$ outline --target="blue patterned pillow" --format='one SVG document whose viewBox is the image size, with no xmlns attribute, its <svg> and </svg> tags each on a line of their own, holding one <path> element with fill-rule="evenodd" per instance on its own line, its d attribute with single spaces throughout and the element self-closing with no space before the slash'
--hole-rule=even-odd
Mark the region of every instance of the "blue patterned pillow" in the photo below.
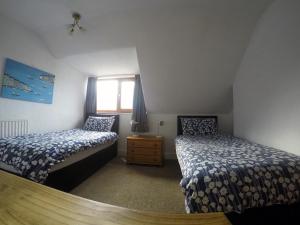
<svg viewBox="0 0 300 225">
<path fill-rule="evenodd" d="M 182 129 L 183 131 L 183 135 L 203 135 L 201 136 L 210 135 L 215 135 L 217 132 L 217 120 L 214 118 L 181 118 Z"/>
<path fill-rule="evenodd" d="M 85 130 L 93 131 L 106 132 L 110 132 L 115 120 L 115 118 L 113 117 L 95 117 L 89 116 L 83 128 Z"/>
</svg>

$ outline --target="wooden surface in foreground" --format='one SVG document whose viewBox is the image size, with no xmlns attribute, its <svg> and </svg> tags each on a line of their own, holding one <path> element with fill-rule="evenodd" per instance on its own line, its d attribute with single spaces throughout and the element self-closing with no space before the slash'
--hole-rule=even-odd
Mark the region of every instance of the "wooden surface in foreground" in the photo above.
<svg viewBox="0 0 300 225">
<path fill-rule="evenodd" d="M 90 224 L 113 225 L 179 225 L 231 225 L 223 213 L 193 214 L 195 215 L 181 214 L 175 214 L 157 213 L 138 211 L 114 206 L 89 200 L 56 190 L 30 181 L 4 172 L 0 170 L 0 224 L 6 224 L 13 225 L 17 224 L 28 225 L 46 225 L 59 224 L 82 225 Z"/>
</svg>

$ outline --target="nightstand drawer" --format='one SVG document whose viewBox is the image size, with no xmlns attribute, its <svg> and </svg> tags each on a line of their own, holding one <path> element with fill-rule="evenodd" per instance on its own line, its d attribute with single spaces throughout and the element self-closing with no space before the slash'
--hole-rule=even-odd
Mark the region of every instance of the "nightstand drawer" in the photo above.
<svg viewBox="0 0 300 225">
<path fill-rule="evenodd" d="M 134 141 L 128 140 L 128 147 L 134 147 L 149 148 L 156 148 L 160 149 L 161 147 L 161 142 L 157 141 Z"/>
<path fill-rule="evenodd" d="M 127 162 L 130 163 L 144 164 L 155 165 L 161 165 L 162 162 L 161 157 L 155 156 L 145 156 L 137 155 L 133 155 L 131 156 L 127 156 Z"/>
<path fill-rule="evenodd" d="M 128 150 L 127 154 L 132 155 L 146 155 L 150 156 L 152 155 L 154 156 L 159 155 L 159 156 L 161 155 L 161 151 L 160 149 L 146 148 L 141 148 L 137 147 L 133 148 L 132 147 L 128 147 L 127 152 Z"/>
<path fill-rule="evenodd" d="M 158 165 L 162 165 L 163 163 L 163 139 L 162 137 L 150 136 L 144 135 L 146 136 L 131 136 L 127 137 L 127 163 L 132 164 Z"/>
</svg>

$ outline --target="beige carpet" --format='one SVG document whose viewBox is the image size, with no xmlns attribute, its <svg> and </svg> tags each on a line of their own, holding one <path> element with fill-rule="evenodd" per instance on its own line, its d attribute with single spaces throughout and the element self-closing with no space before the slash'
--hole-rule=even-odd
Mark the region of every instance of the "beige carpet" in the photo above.
<svg viewBox="0 0 300 225">
<path fill-rule="evenodd" d="M 116 158 L 103 167 L 79 186 L 74 189 L 71 193 L 82 197 L 106 203 L 129 208 L 134 209 L 150 211 L 181 213 L 185 213 L 184 204 L 184 197 L 179 184 L 181 177 L 180 170 L 177 161 L 173 160 L 166 161 L 163 167 L 140 166 L 134 165 L 127 165 L 121 158 Z"/>
</svg>

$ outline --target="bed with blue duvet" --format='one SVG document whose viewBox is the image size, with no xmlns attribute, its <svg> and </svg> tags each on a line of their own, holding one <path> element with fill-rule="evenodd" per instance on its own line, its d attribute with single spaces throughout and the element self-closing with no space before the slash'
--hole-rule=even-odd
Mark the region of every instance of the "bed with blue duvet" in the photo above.
<svg viewBox="0 0 300 225">
<path fill-rule="evenodd" d="M 185 116 L 178 116 L 178 135 L 175 141 L 177 157 L 182 171 L 182 179 L 180 184 L 185 196 L 186 211 L 189 213 L 196 213 L 217 212 L 221 211 L 226 213 L 233 212 L 241 213 L 248 208 L 257 208 L 280 204 L 285 205 L 292 204 L 300 201 L 300 157 L 290 153 L 250 142 L 246 140 L 229 135 L 217 133 L 217 117 Z"/>
<path fill-rule="evenodd" d="M 82 129 L 76 129 L 38 134 L 30 134 L 23 136 L 11 137 L 0 139 L 0 169 L 13 173 L 36 182 L 48 184 L 55 187 L 58 183 L 58 188 L 64 190 L 69 190 L 84 179 L 98 168 L 105 162 L 109 160 L 116 155 L 117 151 L 116 145 L 118 138 L 118 116 L 108 117 L 90 116 Z"/>
</svg>

